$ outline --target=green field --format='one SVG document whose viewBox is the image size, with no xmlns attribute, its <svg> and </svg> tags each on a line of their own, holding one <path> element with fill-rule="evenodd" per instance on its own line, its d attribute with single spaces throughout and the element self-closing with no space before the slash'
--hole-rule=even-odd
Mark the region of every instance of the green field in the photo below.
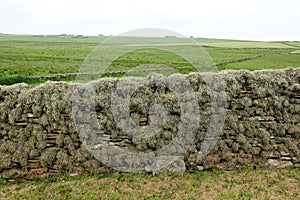
<svg viewBox="0 0 300 200">
<path fill-rule="evenodd" d="M 291 53 L 300 54 L 300 50 L 295 50 L 297 51 L 294 51 Z"/>
<path fill-rule="evenodd" d="M 246 61 L 234 63 L 226 64 L 219 67 L 221 69 L 247 69 L 251 70 L 270 69 L 280 69 L 290 67 L 300 67 L 300 55 L 298 54 L 272 54 L 270 55 L 265 55 L 261 57 L 254 59 Z"/>
<path fill-rule="evenodd" d="M 210 171 L 200 171 L 192 173 L 176 174 L 158 174 L 158 176 L 153 176 L 145 174 L 121 174 L 117 173 L 111 174 L 103 174 L 73 177 L 63 176 L 45 178 L 41 180 L 33 180 L 29 182 L 20 181 L 22 182 L 5 183 L 3 179 L 0 184 L 0 198 L 3 199 L 96 199 L 186 199 L 194 200 L 203 199 L 218 199 L 222 200 L 243 199 L 300 199 L 300 184 L 299 169 L 283 169 L 265 170 L 241 169 L 230 172 L 220 172 L 216 170 Z"/>
<path fill-rule="evenodd" d="M 96 45 L 81 43 L 76 43 L 32 42 L 24 42 L 6 41 L 0 43 L 0 57 L 1 61 L 0 66 L 0 74 L 3 74 L 4 76 L 17 75 L 47 75 L 61 73 L 69 73 L 76 72 L 85 58 Z"/>
<path fill-rule="evenodd" d="M 61 80 L 72 81 L 76 77 L 65 79 L 54 76 L 59 74 L 77 73 L 85 59 L 100 42 L 112 42 L 115 46 L 126 44 L 133 42 L 131 38 L 118 38 L 111 40 L 107 37 L 99 37 L 93 36 L 85 38 L 75 38 L 68 36 L 55 36 L 39 37 L 28 35 L 0 35 L 0 84 L 6 84 L 8 85 L 19 82 L 25 82 L 31 84 L 37 84 L 46 81 L 39 76 L 53 76 L 53 80 Z M 299 48 L 297 47 L 300 43 L 260 42 L 211 39 L 193 39 L 201 45 L 211 58 L 211 62 L 217 64 L 219 70 L 228 69 L 247 69 L 251 70 L 264 69 L 274 69 L 283 68 L 291 66 L 295 67 L 299 67 L 300 59 Z M 135 50 L 125 54 L 115 60 L 107 69 L 107 71 L 126 71 L 140 65 L 147 64 L 155 64 L 164 65 L 174 68 L 175 72 L 184 73 L 196 71 L 187 60 L 171 52 L 161 50 L 157 47 L 153 46 L 153 48 Z M 196 47 L 190 45 L 192 40 L 168 38 L 163 40 L 159 38 L 151 38 L 146 40 L 153 45 L 167 45 L 171 44 L 175 47 L 188 49 Z M 142 38 L 138 40 L 133 40 L 138 44 L 145 43 L 145 39 Z M 262 54 L 267 54 L 256 58 L 243 59 Z"/>
<path fill-rule="evenodd" d="M 293 47 L 285 44 L 274 42 L 221 42 L 217 43 L 200 43 L 207 46 L 225 48 L 272 48 L 276 49 L 281 48 L 295 48 Z"/>
<path fill-rule="evenodd" d="M 300 47 L 300 42 L 287 42 L 286 44 L 292 45 Z"/>
<path fill-rule="evenodd" d="M 104 37 L 90 36 L 87 38 L 76 38 L 68 36 L 55 36 L 39 37 L 31 35 L 14 35 L 0 34 L 0 42 L 9 41 L 9 42 L 13 41 L 18 42 L 25 42 L 23 41 L 32 42 L 59 43 L 93 43 L 91 44 L 99 43 L 106 39 L 108 37 Z"/>
</svg>

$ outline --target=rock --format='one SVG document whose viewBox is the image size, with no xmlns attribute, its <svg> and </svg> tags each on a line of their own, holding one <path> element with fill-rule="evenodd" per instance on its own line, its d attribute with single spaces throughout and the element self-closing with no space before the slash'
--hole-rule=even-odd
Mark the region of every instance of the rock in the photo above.
<svg viewBox="0 0 300 200">
<path fill-rule="evenodd" d="M 282 160 L 291 161 L 293 159 L 290 157 L 281 157 L 280 159 Z"/>
<path fill-rule="evenodd" d="M 10 169 L 8 170 L 7 170 L 3 172 L 2 171 L 2 176 L 5 178 L 9 178 L 18 177 L 20 177 L 18 176 L 22 174 L 21 170 L 17 169 Z"/>
<path fill-rule="evenodd" d="M 289 156 L 289 153 L 287 153 L 283 151 L 280 152 L 281 156 L 285 156 L 283 157 Z"/>
<path fill-rule="evenodd" d="M 296 168 L 300 168 L 300 164 L 295 164 L 294 167 Z"/>
<path fill-rule="evenodd" d="M 116 88 L 119 79 L 103 79 L 86 84 L 51 82 L 37 86 L 29 86 L 22 84 L 11 86 L 0 86 L 0 174 L 5 178 L 14 178 L 26 175 L 46 176 L 56 174 L 60 171 L 68 171 L 72 175 L 83 173 L 97 173 L 108 168 L 126 172 L 144 172 L 155 174 L 160 171 L 177 172 L 181 173 L 185 171 L 187 166 L 193 171 L 206 169 L 214 167 L 226 170 L 231 170 L 243 165 L 249 165 L 259 168 L 271 168 L 300 167 L 299 143 L 300 133 L 300 104 L 300 88 L 299 79 L 300 69 L 290 69 L 285 70 L 249 72 L 244 70 L 223 72 L 222 78 L 226 87 L 222 90 L 222 84 L 216 84 L 208 91 L 206 80 L 215 81 L 219 79 L 217 74 L 205 76 L 199 73 L 192 73 L 186 76 L 195 92 L 199 105 L 198 111 L 193 107 L 189 110 L 191 114 L 199 111 L 199 127 L 195 127 L 195 137 L 189 133 L 194 131 L 181 131 L 183 135 L 178 131 L 180 127 L 189 127 L 195 120 L 192 115 L 186 120 L 182 120 L 183 113 L 191 96 L 185 91 L 181 91 L 179 96 L 164 84 L 166 80 L 162 77 L 153 75 L 148 80 L 150 84 L 141 85 L 132 93 L 128 90 L 124 91 L 120 90 L 121 96 L 128 92 L 130 99 L 130 106 L 123 108 L 123 101 L 114 111 L 112 95 Z M 126 130 L 121 127 L 114 113 L 118 114 L 124 108 L 129 111 L 124 116 L 120 114 L 121 121 L 129 117 L 135 123 Z M 141 160 L 135 156 L 131 156 L 128 152 L 137 153 L 145 153 Z M 95 102 L 90 104 L 94 97 L 85 89 L 95 89 Z M 180 138 L 187 140 L 182 143 L 183 150 L 179 150 L 176 145 L 181 143 Z M 151 136 L 154 131 L 148 131 L 152 125 L 159 131 Z M 219 93 L 226 95 L 226 100 L 217 98 Z M 220 114 L 226 112 L 224 119 L 216 118 Z M 128 83 L 137 86 L 133 78 Z M 184 103 L 182 106 L 178 100 L 180 95 Z M 123 149 L 122 154 L 115 150 L 119 148 Z M 176 78 L 171 83 L 177 87 Z M 223 128 L 219 135 L 215 134 Z M 164 146 L 175 144 L 169 148 Z M 205 153 L 203 149 L 211 149 Z M 108 145 L 110 150 L 104 150 Z M 225 119 L 224 128 L 222 123 Z"/>
<path fill-rule="evenodd" d="M 31 113 L 28 113 L 27 116 L 29 118 L 33 118 L 35 116 Z"/>
<path fill-rule="evenodd" d="M 146 172 L 152 172 L 153 170 L 152 166 L 150 165 L 146 165 L 144 169 Z"/>
<path fill-rule="evenodd" d="M 293 167 L 293 163 L 290 161 L 282 161 L 274 159 L 270 159 L 269 158 L 268 163 L 271 168 L 284 168 Z"/>
<path fill-rule="evenodd" d="M 70 176 L 73 177 L 80 175 L 77 173 L 71 173 Z"/>
<path fill-rule="evenodd" d="M 162 172 L 183 173 L 186 171 L 186 167 L 184 162 L 183 159 L 177 156 L 162 156 L 155 160 L 151 167 L 153 168 L 151 170 L 151 168 L 146 166 L 148 170 L 150 170 L 153 172 Z"/>
</svg>

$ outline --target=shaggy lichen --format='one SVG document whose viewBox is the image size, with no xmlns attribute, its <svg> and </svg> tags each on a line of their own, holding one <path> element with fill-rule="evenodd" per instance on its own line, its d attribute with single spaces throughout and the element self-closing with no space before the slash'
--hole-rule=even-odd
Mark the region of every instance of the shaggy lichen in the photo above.
<svg viewBox="0 0 300 200">
<path fill-rule="evenodd" d="M 169 144 L 178 136 L 181 122 L 183 109 L 178 98 L 184 96 L 185 102 L 191 97 L 183 91 L 180 95 L 168 87 L 180 86 L 179 82 L 181 75 L 173 75 L 171 83 L 166 86 L 166 80 L 161 76 L 153 75 L 147 79 L 149 84 L 140 85 L 130 95 L 129 107 L 124 107 L 123 101 L 114 114 L 112 108 L 116 105 L 112 104 L 114 92 L 118 92 L 122 95 L 122 90 L 115 91 L 122 79 L 103 79 L 94 81 L 87 84 L 56 82 L 50 82 L 37 86 L 29 86 L 25 84 L 19 84 L 12 86 L 0 86 L 0 173 L 12 174 L 31 173 L 42 169 L 46 172 L 96 172 L 103 169 L 101 162 L 96 160 L 88 150 L 86 144 L 93 148 L 102 142 L 120 148 L 133 152 L 148 152 L 157 151 Z M 267 70 L 252 72 L 246 70 L 238 71 L 225 71 L 207 76 L 200 73 L 192 73 L 183 77 L 189 82 L 198 104 L 199 119 L 195 137 L 191 144 L 192 148 L 184 154 L 186 165 L 192 169 L 205 169 L 216 166 L 225 169 L 233 169 L 243 164 L 251 166 L 268 167 L 268 159 L 289 161 L 295 166 L 299 166 L 300 158 L 300 69 L 289 68 L 285 70 L 271 71 Z M 120 113 L 124 108 L 136 128 L 144 129 L 154 123 L 158 124 L 158 133 L 147 137 L 131 136 L 131 131 L 124 131 L 116 121 L 116 114 Z M 216 136 L 217 142 L 207 156 L 200 158 L 198 153 L 202 148 L 206 140 L 212 139 L 208 134 L 208 129 L 215 130 L 220 127 L 215 124 L 210 124 L 211 120 L 219 121 L 214 112 L 219 106 L 226 110 L 225 123 L 220 135 Z M 176 152 L 176 146 L 169 149 L 162 153 Z M 93 88 L 94 96 L 84 90 L 88 88 Z M 134 84 L 135 78 L 128 78 L 130 84 Z M 125 160 L 117 159 L 116 163 L 121 164 Z M 192 118 L 187 117 L 186 121 L 194 122 Z M 227 99 L 217 98 L 221 96 Z M 162 111 L 157 115 L 156 111 Z"/>
</svg>

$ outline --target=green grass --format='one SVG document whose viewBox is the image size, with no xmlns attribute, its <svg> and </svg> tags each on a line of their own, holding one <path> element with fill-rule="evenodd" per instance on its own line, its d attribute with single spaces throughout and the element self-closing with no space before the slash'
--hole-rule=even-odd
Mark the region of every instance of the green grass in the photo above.
<svg viewBox="0 0 300 200">
<path fill-rule="evenodd" d="M 108 71 L 126 71 L 140 65 L 151 64 L 156 64 L 165 65 L 173 68 L 177 72 L 185 74 L 187 73 L 196 71 L 188 61 L 181 57 L 173 53 L 158 49 L 140 49 L 125 54 L 120 57 L 113 62 L 108 69 Z M 218 63 L 224 61 L 237 59 L 252 56 L 259 54 L 266 53 L 276 53 L 285 52 L 288 50 L 278 49 L 261 49 L 263 48 L 255 49 L 249 49 L 243 48 L 245 49 L 225 48 L 212 48 L 210 47 L 205 49 L 211 58 L 212 63 Z M 184 46 L 188 49 L 189 47 Z"/>
<path fill-rule="evenodd" d="M 209 42 L 201 41 L 200 44 L 207 46 L 222 48 L 278 48 L 276 49 L 281 48 L 295 48 L 295 47 L 278 42 L 263 42 L 245 41 L 234 41 L 216 42 Z"/>
<path fill-rule="evenodd" d="M 69 73 L 76 73 L 80 68 L 82 63 L 86 57 L 96 46 L 95 44 L 76 43 L 36 42 L 22 42 L 8 41 L 0 43 L 0 57 L 1 61 L 0 66 L 0 74 L 4 76 L 20 75 L 27 76 L 36 76 Z M 109 70 L 127 70 L 133 67 L 145 64 L 164 64 L 173 67 L 191 66 L 192 65 L 182 58 L 170 52 L 165 52 L 158 49 L 142 49 L 123 55 L 112 64 Z M 245 57 L 267 52 L 280 52 L 284 50 L 280 49 L 242 49 L 220 48 L 206 48 L 206 50 L 211 57 L 213 62 L 217 62 Z"/>
<path fill-rule="evenodd" d="M 286 52 L 290 50 L 291 49 L 279 49 L 259 48 L 223 48 L 207 47 L 206 50 L 212 58 L 214 63 L 222 62 L 223 61 L 230 60 L 247 57 L 252 56 L 259 54 L 266 53 L 275 53 Z"/>
<path fill-rule="evenodd" d="M 118 58 L 109 66 L 108 71 L 126 71 L 140 65 L 152 64 L 163 65 L 174 68 L 176 71 L 176 68 L 181 67 L 190 67 L 193 65 L 192 64 L 182 57 L 179 56 L 171 52 L 166 51 L 164 50 L 152 48 L 147 48 L 145 49 L 139 49 L 125 54 Z"/>
<path fill-rule="evenodd" d="M 300 67 L 300 54 L 272 54 L 270 55 L 265 55 L 261 57 L 243 62 L 231 63 L 220 66 L 219 65 L 219 69 L 246 69 L 250 70 L 271 69 L 280 69 L 290 67 Z"/>
<path fill-rule="evenodd" d="M 194 40 L 200 43 L 222 43 L 229 42 L 227 43 L 234 42 L 239 42 L 243 40 L 236 40 L 226 39 L 222 39 L 206 38 L 195 38 Z"/>
<path fill-rule="evenodd" d="M 17 42 L 37 42 L 56 43 L 88 43 L 97 44 L 103 41 L 109 37 L 104 37 L 90 36 L 86 38 L 73 38 L 69 36 L 56 36 L 40 37 L 36 37 L 32 35 L 16 35 L 0 34 L 0 42 L 14 41 Z"/>
<path fill-rule="evenodd" d="M 36 85 L 40 83 L 46 82 L 46 81 L 40 78 L 36 77 L 31 77 L 19 75 L 15 75 L 17 76 L 1 76 L 0 79 L 0 85 L 12 85 L 18 83 L 24 83 L 32 85 Z"/>
<path fill-rule="evenodd" d="M 33 76 L 40 75 L 46 75 L 62 73 L 72 73 L 77 71 L 81 65 L 87 55 L 91 52 L 95 45 L 88 44 L 60 43 L 52 43 L 30 42 L 15 42 L 10 41 L 8 42 L 0 42 L 0 74 L 5 76 L 16 75 L 29 75 Z"/>
<path fill-rule="evenodd" d="M 44 80 L 38 79 L 34 76 L 45 76 L 58 74 L 75 73 L 79 70 L 83 62 L 90 53 L 96 47 L 98 43 L 104 41 L 108 37 L 99 37 L 77 38 L 52 36 L 50 37 L 36 37 L 28 35 L 0 35 L 0 77 L 12 77 L 12 82 L 5 78 L 0 79 L 0 84 L 9 84 L 20 81 L 33 84 L 45 82 Z M 247 61 L 219 66 L 219 70 L 226 69 L 247 69 L 251 70 L 260 69 L 271 69 L 284 68 L 290 66 L 299 67 L 299 50 L 294 47 L 299 43 L 288 43 L 291 45 L 286 45 L 282 43 L 268 42 L 259 42 L 211 39 L 194 39 L 200 43 L 208 43 L 211 47 L 204 47 L 211 59 L 213 63 L 234 60 L 264 53 L 294 52 L 293 56 L 289 55 L 269 55 L 259 58 Z M 171 52 L 153 48 L 141 49 L 124 54 L 114 61 L 106 71 L 126 71 L 140 65 L 155 64 L 171 67 L 177 72 L 185 74 L 196 71 L 187 60 Z M 184 43 L 189 44 L 190 40 L 169 38 L 165 40 L 157 38 L 151 38 L 146 41 L 152 44 L 161 44 L 159 45 L 171 44 L 176 48 L 182 48 Z M 113 45 L 117 45 L 130 43 L 131 38 L 117 38 L 113 40 Z M 142 38 L 136 42 L 143 44 L 146 39 Z M 61 79 L 56 76 L 55 80 L 74 80 L 74 78 L 66 79 Z M 184 48 L 195 48 L 195 46 L 185 45 Z M 117 73 L 116 78 L 121 76 Z"/>
<path fill-rule="evenodd" d="M 295 50 L 297 51 L 294 51 L 291 53 L 300 54 L 300 50 Z"/>
<path fill-rule="evenodd" d="M 289 42 L 285 43 L 287 44 L 300 47 L 300 42 Z"/>
<path fill-rule="evenodd" d="M 300 199 L 300 173 L 299 169 L 256 170 L 244 168 L 239 170 L 228 172 L 218 172 L 218 173 L 206 171 L 192 173 L 176 174 L 160 174 L 154 177 L 146 174 L 123 174 L 118 173 L 71 177 L 67 176 L 50 177 L 39 180 L 35 180 L 28 182 L 21 181 L 21 182 L 6 183 L 2 182 L 0 185 L 0 198 L 3 199 L 98 199 L 196 199 L 258 199 Z"/>
</svg>

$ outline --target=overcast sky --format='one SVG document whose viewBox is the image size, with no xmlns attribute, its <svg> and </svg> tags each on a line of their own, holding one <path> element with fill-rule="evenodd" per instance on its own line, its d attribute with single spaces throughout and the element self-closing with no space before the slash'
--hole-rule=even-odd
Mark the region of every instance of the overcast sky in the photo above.
<svg viewBox="0 0 300 200">
<path fill-rule="evenodd" d="M 35 34 L 58 34 L 62 33 L 92 35 L 104 34 L 107 35 L 115 35 L 123 32 L 141 28 L 160 28 L 172 30 L 187 36 L 218 38 L 260 40 L 300 40 L 300 0 L 150 0 L 146 1 L 142 0 L 83 0 L 79 1 L 75 0 L 0 0 L 0 33 Z"/>
</svg>

